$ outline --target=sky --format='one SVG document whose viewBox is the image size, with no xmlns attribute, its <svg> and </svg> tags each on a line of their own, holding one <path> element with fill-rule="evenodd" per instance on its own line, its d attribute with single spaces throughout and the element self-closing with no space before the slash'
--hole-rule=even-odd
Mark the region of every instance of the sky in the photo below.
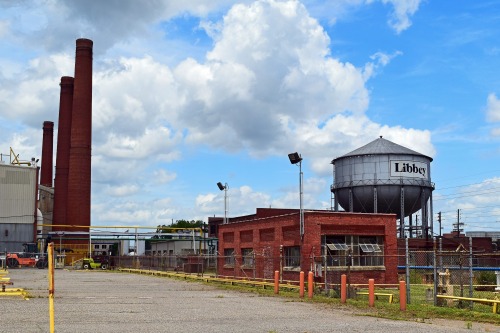
<svg viewBox="0 0 500 333">
<path fill-rule="evenodd" d="M 41 156 L 43 121 L 55 122 L 54 155 L 56 150 L 60 76 L 74 76 L 75 39 L 93 39 L 92 225 L 155 226 L 182 219 L 207 221 L 208 216 L 224 216 L 224 194 L 215 183 L 228 184 L 228 217 L 251 214 L 259 207 L 299 208 L 299 169 L 290 163 L 287 154 L 298 151 L 303 159 L 304 209 L 330 209 L 332 205 L 330 187 L 333 182 L 332 160 L 381 137 L 433 158 L 431 168 L 434 221 L 442 211 L 443 232 L 450 232 L 459 215 L 466 231 L 500 231 L 500 1 L 374 0 L 261 0 L 253 1 L 205 0 L 137 0 L 39 0 L 21 1 L 0 0 L 0 153 L 8 155 L 10 147 L 25 160 Z"/>
</svg>

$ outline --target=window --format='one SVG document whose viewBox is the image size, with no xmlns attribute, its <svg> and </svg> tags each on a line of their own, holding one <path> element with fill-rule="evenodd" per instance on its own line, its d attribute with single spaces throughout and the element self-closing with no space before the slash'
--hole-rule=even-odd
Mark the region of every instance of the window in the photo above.
<svg viewBox="0 0 500 333">
<path fill-rule="evenodd" d="M 383 252 L 381 247 L 379 244 L 379 237 L 373 236 L 358 236 L 359 258 L 359 266 L 382 266 L 384 257 L 383 256 Z"/>
<path fill-rule="evenodd" d="M 284 262 L 284 266 L 287 267 L 300 267 L 300 246 L 292 246 L 283 248 Z"/>
<path fill-rule="evenodd" d="M 223 235 L 223 241 L 229 243 L 235 242 L 234 241 L 234 233 L 232 232 L 224 232 Z"/>
<path fill-rule="evenodd" d="M 229 249 L 224 249 L 224 264 L 227 265 L 234 266 L 234 249 L 232 248 L 227 248 Z"/>
<path fill-rule="evenodd" d="M 105 244 L 103 244 L 101 248 L 103 249 L 107 249 L 107 245 Z"/>
<path fill-rule="evenodd" d="M 97 249 L 101 248 L 100 247 L 99 243 L 98 245 L 97 243 L 94 248 Z"/>
<path fill-rule="evenodd" d="M 255 266 L 254 265 L 254 253 L 252 248 L 245 248 L 241 250 L 242 252 L 242 266 L 251 267 Z"/>
<path fill-rule="evenodd" d="M 328 262 L 329 266 L 384 266 L 383 243 L 383 236 L 373 236 L 329 235 L 324 237 L 324 241 L 323 245 L 326 247 Z"/>
<path fill-rule="evenodd" d="M 326 236 L 325 239 L 325 243 L 329 256 L 327 256 L 329 266 L 344 266 L 353 265 L 348 261 L 352 258 L 350 255 L 350 250 L 349 246 L 351 243 L 351 236 Z"/>
<path fill-rule="evenodd" d="M 245 230 L 240 232 L 240 241 L 243 242 L 252 242 L 253 240 L 253 230 Z"/>
</svg>

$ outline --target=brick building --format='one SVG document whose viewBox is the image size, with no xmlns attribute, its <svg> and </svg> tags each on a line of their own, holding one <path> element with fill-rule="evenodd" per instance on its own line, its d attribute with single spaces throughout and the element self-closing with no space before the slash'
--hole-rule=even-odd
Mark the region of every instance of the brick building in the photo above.
<svg viewBox="0 0 500 333">
<path fill-rule="evenodd" d="M 258 208 L 255 214 L 230 218 L 225 225 L 221 218 L 209 218 L 211 235 L 219 238 L 218 249 L 219 253 L 218 268 L 218 275 L 272 279 L 275 270 L 281 271 L 284 280 L 298 281 L 300 271 L 308 272 L 313 270 L 317 282 L 337 283 L 341 274 L 349 273 L 350 283 L 367 283 L 369 278 L 374 278 L 376 283 L 397 283 L 397 257 L 396 216 L 392 214 L 374 214 L 339 212 L 318 210 L 304 210 L 304 236 L 300 235 L 300 213 L 298 209 L 284 209 Z"/>
</svg>

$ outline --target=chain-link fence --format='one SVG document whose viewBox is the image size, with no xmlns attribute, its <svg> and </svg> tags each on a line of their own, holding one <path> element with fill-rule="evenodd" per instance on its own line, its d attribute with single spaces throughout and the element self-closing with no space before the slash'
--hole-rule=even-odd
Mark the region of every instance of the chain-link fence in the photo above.
<svg viewBox="0 0 500 333">
<path fill-rule="evenodd" d="M 500 298 L 500 286 L 497 282 L 500 275 L 500 253 L 485 253 L 472 251 L 470 246 L 459 245 L 454 249 L 442 249 L 438 240 L 425 246 L 434 250 L 416 250 L 400 246 L 397 255 L 391 257 L 377 252 L 361 255 L 348 252 L 341 254 L 325 248 L 321 256 L 300 257 L 300 252 L 294 248 L 286 249 L 278 255 L 270 248 L 265 248 L 259 251 L 247 250 L 237 254 L 232 251 L 223 254 L 205 255 L 165 255 L 108 257 L 110 268 L 131 268 L 204 274 L 264 281 L 271 281 L 276 270 L 280 271 L 281 283 L 298 284 L 298 278 L 301 268 L 306 267 L 314 273 L 315 291 L 325 293 L 333 297 L 339 297 L 341 277 L 344 273 L 348 277 L 349 297 L 364 297 L 369 277 L 381 281 L 376 275 L 383 271 L 385 262 L 397 260 L 397 279 L 407 281 L 407 301 L 412 304 L 423 304 L 473 309 L 474 311 L 492 312 L 491 304 L 466 300 L 440 299 L 437 295 L 494 300 Z M 376 291 L 382 294 L 392 294 L 394 302 L 399 298 L 397 284 L 387 285 L 377 282 Z"/>
<path fill-rule="evenodd" d="M 408 286 L 408 298 L 410 303 L 418 304 L 423 303 L 431 303 L 435 305 L 462 308 L 468 308 L 475 311 L 486 312 L 492 312 L 491 303 L 474 301 L 470 299 L 499 300 L 500 287 L 497 283 L 497 275 L 500 275 L 500 253 L 474 253 L 471 246 L 465 247 L 461 244 L 454 250 L 443 250 L 437 241 L 432 251 L 421 251 L 409 250 L 405 251 L 404 258 L 400 256 L 399 268 L 402 273 L 399 278 L 407 280 Z M 451 297 L 459 297 L 467 299 L 455 299 Z M 436 295 L 446 296 L 441 298 Z"/>
</svg>

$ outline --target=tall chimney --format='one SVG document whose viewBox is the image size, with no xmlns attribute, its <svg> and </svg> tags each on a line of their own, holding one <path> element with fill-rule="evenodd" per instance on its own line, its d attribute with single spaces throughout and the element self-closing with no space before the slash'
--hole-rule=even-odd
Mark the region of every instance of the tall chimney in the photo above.
<svg viewBox="0 0 500 333">
<path fill-rule="evenodd" d="M 60 96 L 59 115 L 58 128 L 57 151 L 55 172 L 54 191 L 53 224 L 58 225 L 66 225 L 68 185 L 69 159 L 70 150 L 71 132 L 72 109 L 73 101 L 73 87 L 74 81 L 73 77 L 63 76 L 60 82 Z M 52 230 L 65 230 L 65 227 L 56 227 Z"/>
<path fill-rule="evenodd" d="M 43 126 L 42 156 L 41 165 L 40 185 L 52 187 L 53 163 L 53 139 L 54 123 L 50 121 L 44 121 Z"/>
<path fill-rule="evenodd" d="M 92 122 L 92 74 L 93 42 L 88 39 L 78 39 L 76 42 L 76 49 L 74 83 L 72 115 L 71 126 L 71 140 L 69 160 L 67 218 L 67 224 L 90 227 L 91 223 L 91 164 Z M 89 230 L 81 229 L 84 232 Z"/>
</svg>

